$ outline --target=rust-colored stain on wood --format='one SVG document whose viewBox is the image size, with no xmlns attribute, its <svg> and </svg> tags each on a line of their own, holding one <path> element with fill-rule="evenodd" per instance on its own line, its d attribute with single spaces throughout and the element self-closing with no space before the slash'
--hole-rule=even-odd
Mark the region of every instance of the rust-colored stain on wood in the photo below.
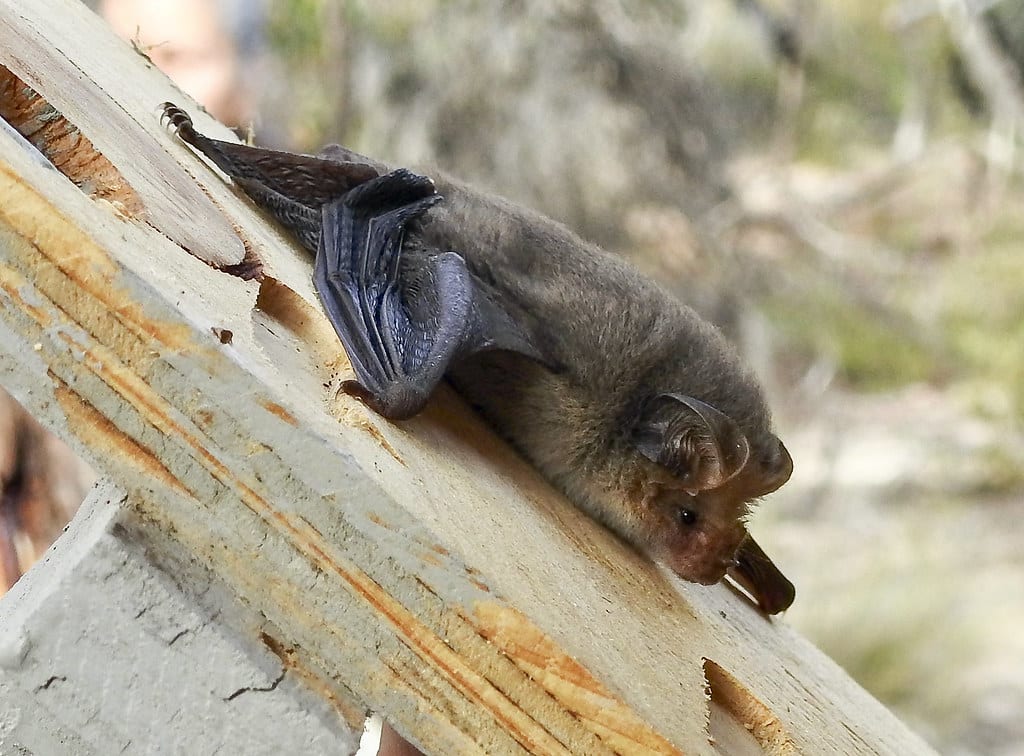
<svg viewBox="0 0 1024 756">
<path fill-rule="evenodd" d="M 578 718 L 581 723 L 617 753 L 682 754 L 680 750 L 655 731 L 630 708 L 610 692 L 585 668 L 565 653 L 555 642 L 515 608 L 498 602 L 478 602 L 474 607 L 470 619 L 482 635 L 497 646 L 521 669 Z"/>
<path fill-rule="evenodd" d="M 367 515 L 367 517 L 369 520 L 379 526 L 384 528 L 391 529 L 391 525 L 376 513 L 372 512 Z"/>
<path fill-rule="evenodd" d="M 243 229 L 236 224 L 231 223 L 232 229 L 241 242 L 243 249 L 243 256 L 240 262 L 222 266 L 217 268 L 223 272 L 247 281 L 252 280 L 262 281 L 264 277 L 264 267 L 263 262 Z M 201 184 L 197 184 L 207 196 L 213 205 L 219 208 L 219 204 L 213 199 Z"/>
<path fill-rule="evenodd" d="M 110 420 L 55 375 L 51 374 L 50 378 L 55 384 L 54 395 L 62 410 L 72 431 L 87 445 L 95 450 L 116 456 L 138 467 L 149 477 L 177 493 L 190 496 L 191 492 L 170 472 L 150 450 L 142 446 L 115 426 Z"/>
<path fill-rule="evenodd" d="M 445 563 L 434 553 L 429 550 L 425 551 L 421 551 L 418 555 L 421 561 L 435 567 L 444 567 Z"/>
<path fill-rule="evenodd" d="M 275 402 L 268 400 L 262 400 L 261 405 L 268 411 L 293 427 L 297 427 L 299 423 L 295 417 L 282 406 Z"/>
<path fill-rule="evenodd" d="M 51 263 L 82 290 L 103 304 L 105 309 L 143 340 L 160 344 L 177 351 L 185 351 L 193 347 L 192 333 L 187 325 L 156 320 L 148 316 L 143 305 L 116 283 L 120 269 L 97 244 L 73 224 L 64 219 L 61 213 L 4 164 L 0 162 L 0 218 L 25 244 Z M 27 303 L 26 311 L 32 311 L 32 305 Z"/>
<path fill-rule="evenodd" d="M 273 509 L 249 487 L 236 479 L 230 483 L 242 497 L 243 501 L 284 534 L 292 545 L 319 568 L 338 576 L 391 626 L 402 641 L 425 662 L 432 666 L 455 688 L 489 714 L 513 737 L 531 752 L 543 754 L 569 754 L 568 750 L 528 714 L 511 701 L 477 670 L 450 648 L 438 634 L 417 619 L 414 614 L 351 562 L 333 553 L 333 547 L 322 540 L 305 523 Z"/>
<path fill-rule="evenodd" d="M 404 467 L 407 466 L 404 460 L 367 415 L 361 406 L 350 405 L 342 410 L 337 418 L 350 427 L 355 428 L 368 434 L 393 458 Z"/>
<path fill-rule="evenodd" d="M 39 150 L 62 173 L 89 196 L 109 201 L 121 212 L 133 218 L 144 219 L 145 209 L 143 202 L 113 164 L 99 152 L 79 130 L 35 91 L 6 68 L 0 65 L 0 116 Z"/>
<path fill-rule="evenodd" d="M 28 301 L 22 294 L 22 290 L 28 283 L 20 274 L 6 266 L 0 266 L 0 289 L 30 317 L 44 329 L 53 324 L 50 313 L 35 302 Z"/>
<path fill-rule="evenodd" d="M 256 308 L 281 324 L 307 344 L 328 344 L 333 347 L 331 356 L 336 356 L 342 349 L 337 337 L 323 313 L 299 294 L 282 282 L 266 274 L 260 281 L 256 302 Z"/>
</svg>

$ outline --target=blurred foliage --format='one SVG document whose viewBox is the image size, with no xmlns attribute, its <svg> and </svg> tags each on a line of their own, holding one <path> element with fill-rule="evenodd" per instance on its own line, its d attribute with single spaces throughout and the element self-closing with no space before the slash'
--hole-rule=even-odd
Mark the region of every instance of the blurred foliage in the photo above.
<svg viewBox="0 0 1024 756">
<path fill-rule="evenodd" d="M 806 360 L 826 358 L 836 365 L 841 381 L 863 390 L 892 389 L 910 382 L 934 379 L 940 366 L 928 344 L 924 343 L 891 312 L 874 310 L 848 301 L 835 282 L 822 282 L 820 286 L 799 300 L 789 299 L 769 300 L 767 310 L 792 349 L 804 355 Z"/>
<path fill-rule="evenodd" d="M 1024 237 L 1024 219 L 1007 217 L 982 240 L 984 254 L 954 260 L 943 270 L 935 294 L 944 302 L 943 325 L 958 359 L 967 368 L 964 372 L 977 378 L 1005 384 L 1012 393 L 1016 410 L 1020 412 L 1024 405 L 1024 280 L 1020 240 Z"/>
</svg>

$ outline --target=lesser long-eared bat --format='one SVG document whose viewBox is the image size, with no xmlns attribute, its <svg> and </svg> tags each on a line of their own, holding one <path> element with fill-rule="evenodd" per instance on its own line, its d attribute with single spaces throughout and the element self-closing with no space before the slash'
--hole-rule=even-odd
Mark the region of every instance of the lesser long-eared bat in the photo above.
<svg viewBox="0 0 1024 756">
<path fill-rule="evenodd" d="M 393 170 L 335 145 L 316 157 L 262 149 L 207 138 L 195 131 L 188 115 L 168 102 L 163 111 L 181 139 L 210 159 L 315 255 L 314 284 L 325 310 L 345 348 L 357 378 L 342 386 L 383 416 L 396 420 L 416 415 L 445 377 L 520 451 L 579 506 L 686 580 L 713 585 L 728 572 L 771 614 L 790 606 L 796 590 L 747 533 L 744 522 L 751 503 L 785 483 L 793 467 L 788 451 L 771 430 L 769 415 L 760 385 L 717 330 L 623 260 L 583 241 L 559 223 L 441 176 L 435 181 L 403 169 Z"/>
</svg>

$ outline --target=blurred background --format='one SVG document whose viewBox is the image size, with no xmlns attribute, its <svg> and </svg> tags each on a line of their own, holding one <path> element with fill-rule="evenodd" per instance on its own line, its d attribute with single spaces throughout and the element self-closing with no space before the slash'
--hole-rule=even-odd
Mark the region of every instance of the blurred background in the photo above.
<svg viewBox="0 0 1024 756">
<path fill-rule="evenodd" d="M 735 339 L 767 385 L 781 435 L 796 461 L 795 477 L 756 514 L 751 530 L 799 589 L 796 603 L 785 617 L 944 754 L 1024 754 L 1024 196 L 1020 149 L 1024 110 L 1024 0 L 604 0 L 408 1 L 228 0 L 104 0 L 89 5 L 219 118 L 262 145 L 306 152 L 335 141 L 391 163 L 438 167 L 551 215 L 650 272 Z M 0 405 L 0 571 L 11 584 L 61 530 L 92 474 L 9 400 Z"/>
</svg>

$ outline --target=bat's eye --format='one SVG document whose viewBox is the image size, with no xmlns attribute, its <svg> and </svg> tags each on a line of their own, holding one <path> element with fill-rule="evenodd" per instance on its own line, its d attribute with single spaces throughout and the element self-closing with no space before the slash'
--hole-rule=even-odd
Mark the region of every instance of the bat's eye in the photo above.
<svg viewBox="0 0 1024 756">
<path fill-rule="evenodd" d="M 696 512 L 690 509 L 684 508 L 680 508 L 677 512 L 677 516 L 679 521 L 682 525 L 689 526 L 695 525 L 698 519 L 698 516 Z"/>
</svg>

